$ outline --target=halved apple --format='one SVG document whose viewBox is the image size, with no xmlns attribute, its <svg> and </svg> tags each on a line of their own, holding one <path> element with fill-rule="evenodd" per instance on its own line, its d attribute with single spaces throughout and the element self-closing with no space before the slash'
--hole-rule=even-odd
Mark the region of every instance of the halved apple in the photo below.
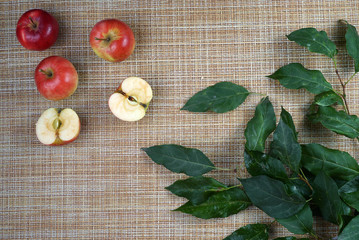
<svg viewBox="0 0 359 240">
<path fill-rule="evenodd" d="M 141 119 L 144 117 L 149 104 L 152 98 L 152 90 L 150 85 L 144 80 L 140 78 L 136 77 L 131 77 L 126 79 L 121 83 L 119 87 L 110 97 L 109 101 L 109 105 L 110 109 L 115 116 L 120 119 L 126 121 L 136 121 Z"/>
<path fill-rule="evenodd" d="M 50 108 L 45 111 L 41 115 L 36 124 L 36 134 L 40 142 L 46 145 L 63 145 L 69 143 L 73 141 L 78 137 L 80 130 L 80 120 L 77 114 L 74 110 L 67 108 L 62 110 L 54 108 Z"/>
</svg>

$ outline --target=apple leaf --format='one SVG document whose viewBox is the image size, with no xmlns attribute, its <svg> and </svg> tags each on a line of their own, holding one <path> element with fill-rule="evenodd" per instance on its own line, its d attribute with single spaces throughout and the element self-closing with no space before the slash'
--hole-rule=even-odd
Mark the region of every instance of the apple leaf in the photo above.
<svg viewBox="0 0 359 240">
<path fill-rule="evenodd" d="M 339 197 L 338 188 L 334 180 L 327 175 L 323 172 L 320 172 L 316 177 L 312 185 L 314 191 L 313 196 L 313 200 L 319 208 L 322 216 L 326 220 L 335 224 L 339 225 L 341 222 L 341 215 L 345 215 L 350 209 L 346 208 L 346 207 Z"/>
<path fill-rule="evenodd" d="M 273 107 L 268 97 L 263 98 L 256 108 L 254 117 L 249 121 L 245 130 L 245 134 L 246 142 L 245 146 L 247 150 L 252 151 L 256 151 L 263 152 L 265 148 L 265 142 L 267 138 L 274 130 L 276 126 L 276 119 Z"/>
<path fill-rule="evenodd" d="M 218 113 L 224 113 L 233 110 L 243 103 L 247 97 L 250 93 L 243 87 L 239 85 L 235 84 L 231 82 L 219 82 L 212 86 L 208 87 L 192 96 L 182 108 L 181 110 L 187 110 L 193 112 L 201 112 L 212 111 Z"/>
<path fill-rule="evenodd" d="M 297 140 L 297 136 L 298 134 L 295 127 L 292 117 L 289 112 L 287 112 L 282 106 L 281 110 L 280 119 L 293 131 L 293 135 L 294 135 L 296 140 Z"/>
<path fill-rule="evenodd" d="M 237 187 L 222 191 L 217 192 L 210 196 L 204 201 L 196 205 L 189 201 L 180 207 L 174 210 L 189 214 L 204 219 L 217 218 L 224 218 L 229 216 L 235 214 L 251 205 L 250 201 L 246 195 L 240 188 Z"/>
<path fill-rule="evenodd" d="M 228 187 L 214 179 L 209 177 L 198 176 L 196 177 L 191 177 L 187 179 L 183 180 L 179 180 L 165 188 L 170 191 L 174 194 L 178 196 L 188 199 L 194 206 L 203 202 L 216 192 L 226 189 Z"/>
<path fill-rule="evenodd" d="M 249 151 L 245 150 L 244 157 L 245 165 L 248 171 L 252 176 L 265 175 L 266 175 L 273 178 L 283 180 L 287 180 L 288 178 L 286 171 L 281 161 L 263 153 L 254 151 Z"/>
<path fill-rule="evenodd" d="M 355 138 L 359 136 L 359 118 L 355 115 L 349 115 L 343 111 L 336 111 L 333 107 L 327 106 L 328 107 L 319 106 L 317 112 L 312 114 L 308 115 L 309 120 L 310 120 L 314 123 L 320 122 L 324 127 L 334 132 L 345 136 L 349 138 Z"/>
<path fill-rule="evenodd" d="M 348 53 L 354 60 L 355 72 L 359 72 L 359 36 L 357 31 L 355 27 L 347 22 L 345 21 L 347 25 L 347 30 L 345 35 L 346 43 L 346 48 Z"/>
<path fill-rule="evenodd" d="M 318 31 L 314 28 L 304 28 L 295 31 L 288 35 L 287 34 L 287 38 L 291 41 L 295 41 L 298 44 L 307 48 L 311 52 L 313 52 L 323 54 L 331 58 L 333 58 L 338 52 L 338 51 L 335 44 L 329 39 L 326 32 L 324 31 Z"/>
<path fill-rule="evenodd" d="M 356 177 L 348 182 L 339 189 L 339 193 L 341 198 L 342 198 L 345 203 L 359 211 L 359 176 Z"/>
<path fill-rule="evenodd" d="M 192 148 L 187 148 L 179 145 L 170 144 L 166 145 L 159 145 L 141 149 L 156 163 L 162 165 L 168 169 L 174 172 L 179 173 L 184 173 L 189 176 L 199 176 L 212 170 L 216 167 L 213 164 L 200 150 Z"/>
<path fill-rule="evenodd" d="M 312 212 L 309 206 L 310 205 L 305 205 L 305 207 L 300 211 L 292 216 L 288 218 L 282 219 L 276 219 L 277 221 L 291 232 L 295 234 L 303 234 L 310 233 L 314 230 L 312 230 L 313 224 L 313 217 Z"/>
<path fill-rule="evenodd" d="M 299 63 L 292 63 L 282 67 L 275 72 L 271 75 L 267 76 L 268 78 L 279 80 L 280 84 L 287 88 L 292 89 L 298 89 L 305 88 L 310 92 L 314 94 L 319 94 L 326 91 L 333 90 L 331 84 L 327 82 L 322 73 L 318 70 L 309 70 L 305 68 Z"/>
<path fill-rule="evenodd" d="M 264 224 L 249 224 L 245 226 L 240 228 L 222 240 L 267 240 L 269 236 L 268 233 L 269 228 L 268 225 Z"/>
<path fill-rule="evenodd" d="M 359 239 L 359 233 L 358 229 L 359 223 L 359 215 L 357 216 L 351 220 L 348 224 L 343 230 L 340 235 L 339 234 L 338 240 L 350 240 Z"/>
<path fill-rule="evenodd" d="M 330 106 L 335 104 L 344 105 L 342 98 L 337 94 L 333 91 L 329 91 L 316 95 L 315 98 L 314 103 L 320 106 Z"/>
<path fill-rule="evenodd" d="M 273 140 L 270 146 L 271 150 L 270 151 L 270 155 L 280 160 L 285 164 L 292 170 L 297 173 L 299 170 L 301 158 L 301 149 L 300 145 L 297 141 L 297 137 L 296 133 L 295 128 L 293 129 L 294 123 L 292 126 L 288 126 L 284 121 L 288 122 L 289 118 L 288 113 L 283 111 L 285 109 L 282 109 L 282 112 L 285 117 L 285 121 L 281 118 L 277 127 L 273 135 Z"/>
<path fill-rule="evenodd" d="M 246 179 L 240 179 L 246 193 L 253 204 L 262 210 L 270 216 L 276 218 L 282 219 L 283 218 L 288 218 L 299 212 L 306 204 L 306 200 L 298 193 L 290 192 L 286 186 L 280 181 L 276 180 L 264 175 L 256 176 Z"/>
<path fill-rule="evenodd" d="M 359 175 L 359 166 L 356 161 L 349 153 L 333 149 L 329 149 L 319 144 L 311 144 L 301 145 L 302 149 L 302 163 L 304 167 L 310 172 L 316 175 L 324 171 L 328 176 L 345 180 L 350 180 L 355 177 Z"/>
</svg>

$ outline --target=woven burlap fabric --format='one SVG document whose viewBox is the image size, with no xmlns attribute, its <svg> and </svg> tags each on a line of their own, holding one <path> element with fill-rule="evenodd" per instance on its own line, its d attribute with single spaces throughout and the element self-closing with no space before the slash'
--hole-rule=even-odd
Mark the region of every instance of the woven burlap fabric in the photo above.
<svg viewBox="0 0 359 240">
<path fill-rule="evenodd" d="M 190 96 L 202 89 L 219 81 L 229 81 L 242 85 L 251 91 L 269 95 L 278 117 L 281 105 L 293 114 L 301 143 L 319 142 L 326 146 L 347 151 L 357 158 L 358 143 L 330 132 L 317 125 L 310 125 L 304 116 L 314 96 L 302 90 L 287 90 L 274 81 L 264 78 L 281 66 L 293 62 L 300 62 L 307 68 L 320 69 L 337 90 L 341 90 L 331 60 L 323 56 L 311 53 L 287 40 L 285 35 L 301 27 L 314 27 L 326 31 L 339 48 L 338 67 L 343 78 L 349 77 L 353 71 L 353 61 L 345 54 L 344 27 L 337 21 L 344 18 L 359 28 L 359 3 L 355 0 L 307 0 L 183 1 L 114 1 L 30 1 L 0 1 L 0 77 L 0 151 L 0 201 L 0 239 L 221 239 L 240 227 L 250 223 L 271 223 L 272 219 L 253 206 L 229 218 L 204 220 L 170 210 L 182 205 L 186 201 L 171 194 L 163 188 L 186 176 L 173 173 L 151 161 L 140 148 L 159 144 L 172 143 L 200 149 L 220 168 L 238 168 L 238 172 L 217 171 L 207 174 L 227 184 L 238 184 L 235 176 L 248 177 L 243 161 L 244 131 L 247 121 L 252 117 L 260 96 L 251 95 L 244 104 L 232 112 L 223 114 L 205 113 L 191 113 L 179 110 Z M 117 18 L 125 22 L 133 29 L 137 43 L 134 53 L 128 60 L 120 63 L 106 62 L 95 55 L 89 44 L 88 35 L 95 23 L 106 18 Z M 44 99 L 37 91 L 33 77 L 36 66 L 44 58 L 51 55 L 63 56 L 74 64 L 79 74 L 79 86 L 74 95 L 67 99 L 55 102 Z M 108 98 L 122 80 L 130 76 L 138 76 L 149 82 L 153 88 L 154 98 L 144 119 L 132 123 L 121 121 L 112 115 L 107 105 Z M 66 146 L 48 147 L 39 143 L 35 134 L 35 124 L 41 113 L 49 107 L 72 107 L 79 115 L 82 125 L 80 136 L 76 141 Z M 53 14 L 59 22 L 60 32 L 57 42 L 48 50 L 40 52 L 25 50 L 17 40 L 15 34 L 16 24 L 21 14 L 32 8 L 41 8 Z M 358 77 L 347 89 L 351 113 L 359 114 Z M 327 238 L 337 233 L 337 228 L 315 218 L 315 229 Z M 275 222 L 271 227 L 271 236 L 284 236 L 290 233 Z"/>
</svg>

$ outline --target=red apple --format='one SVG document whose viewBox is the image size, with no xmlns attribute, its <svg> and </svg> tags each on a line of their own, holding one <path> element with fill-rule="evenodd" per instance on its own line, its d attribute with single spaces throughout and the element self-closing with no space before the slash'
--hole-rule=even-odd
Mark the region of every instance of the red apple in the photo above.
<svg viewBox="0 0 359 240">
<path fill-rule="evenodd" d="M 33 9 L 26 12 L 22 15 L 18 21 L 16 29 L 16 35 L 21 45 L 27 49 L 41 51 L 46 49 L 53 45 L 57 39 L 59 30 L 59 26 L 58 23 L 54 17 L 45 11 L 40 9 Z"/>
<path fill-rule="evenodd" d="M 119 62 L 124 60 L 128 58 L 132 53 L 134 49 L 135 45 L 135 39 L 132 30 L 124 23 L 116 19 L 107 19 L 99 22 L 94 26 L 90 34 L 90 44 L 95 53 L 100 57 L 108 61 L 113 62 Z"/>
<path fill-rule="evenodd" d="M 42 60 L 37 67 L 35 71 L 35 80 L 37 87 L 38 91 L 47 99 L 52 100 L 59 100 L 64 99 L 68 97 L 74 93 L 77 88 L 78 82 L 78 75 L 76 70 L 72 63 L 66 59 L 62 57 L 56 56 L 51 56 Z"/>
<path fill-rule="evenodd" d="M 62 145 L 67 144 L 73 141 L 78 137 L 80 130 L 80 121 L 78 116 L 74 110 L 67 108 L 62 110 L 53 108 L 50 108 L 45 111 L 41 115 L 36 124 L 36 134 L 40 142 L 46 145 Z"/>
</svg>

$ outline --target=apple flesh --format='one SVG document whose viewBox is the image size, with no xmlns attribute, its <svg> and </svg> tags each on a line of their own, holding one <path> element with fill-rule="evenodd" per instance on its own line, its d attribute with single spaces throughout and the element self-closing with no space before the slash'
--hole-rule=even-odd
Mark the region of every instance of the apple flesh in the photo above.
<svg viewBox="0 0 359 240">
<path fill-rule="evenodd" d="M 125 121 L 136 121 L 141 119 L 144 117 L 149 104 L 152 99 L 152 90 L 149 84 L 144 80 L 140 78 L 136 77 L 131 77 L 126 79 L 121 83 L 119 87 L 110 97 L 109 102 L 109 106 L 112 113 L 118 118 Z"/>
<path fill-rule="evenodd" d="M 78 116 L 74 110 L 68 108 L 61 110 L 53 108 L 50 108 L 43 112 L 36 124 L 36 134 L 40 142 L 46 145 L 51 145 L 51 146 L 68 144 L 73 141 L 78 137 L 80 130 L 80 121 Z"/>
<path fill-rule="evenodd" d="M 93 28 L 90 33 L 90 44 L 96 55 L 108 61 L 113 62 L 119 62 L 124 60 L 128 58 L 132 53 L 134 49 L 135 45 L 135 40 L 134 35 L 131 29 L 123 22 L 119 20 L 115 19 L 106 19 L 97 23 Z"/>
<path fill-rule="evenodd" d="M 37 67 L 35 71 L 35 80 L 37 88 L 41 95 L 50 100 L 59 100 L 64 99 L 70 96 L 74 93 L 77 88 L 78 82 L 78 75 L 76 70 L 72 63 L 66 59 L 62 57 L 56 56 L 51 56 L 42 60 Z"/>
<path fill-rule="evenodd" d="M 43 10 L 39 9 L 33 9 L 26 12 L 22 15 L 18 21 L 16 29 L 16 34 L 17 38 L 21 45 L 27 49 L 41 51 L 47 49 L 53 45 L 57 39 L 59 30 L 59 25 L 55 18 L 47 12 Z"/>
</svg>

